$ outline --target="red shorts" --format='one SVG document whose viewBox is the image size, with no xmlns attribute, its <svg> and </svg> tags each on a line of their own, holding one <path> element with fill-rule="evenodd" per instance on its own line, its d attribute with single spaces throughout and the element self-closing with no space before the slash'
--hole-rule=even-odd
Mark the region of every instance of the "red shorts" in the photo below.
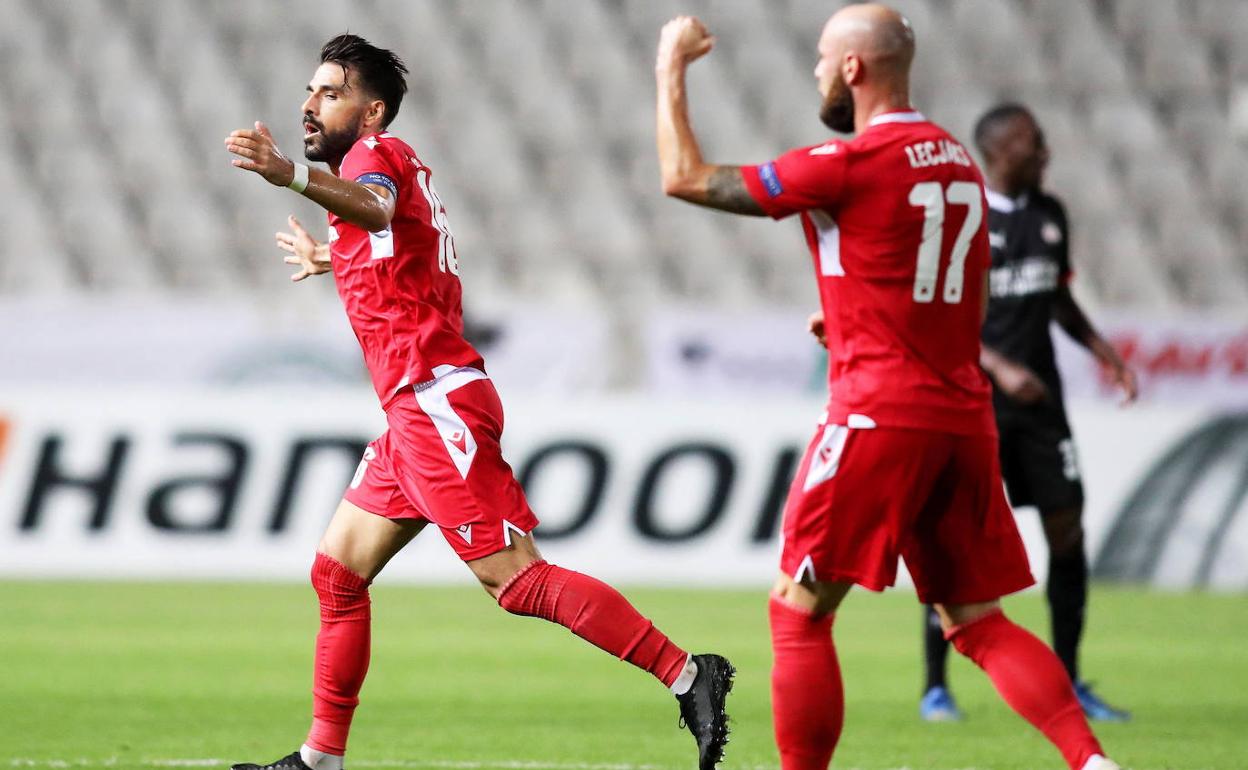
<svg viewBox="0 0 1248 770">
<path fill-rule="evenodd" d="M 992 600 L 1034 584 L 1023 544 L 1004 494 L 995 435 L 966 436 L 932 431 L 881 427 L 859 428 L 821 424 L 794 479 L 784 513 L 781 570 L 799 580 L 852 582 L 877 591 L 894 584 L 899 556 L 903 558 L 924 603 L 967 603 Z"/>
<path fill-rule="evenodd" d="M 492 382 L 479 370 L 464 367 L 451 372 L 430 383 L 416 386 L 393 402 L 387 412 L 388 430 L 369 445 L 344 497 L 363 510 L 392 519 L 418 519 L 435 523 L 462 560 L 468 561 L 494 554 L 509 545 L 514 534 L 527 535 L 539 524 L 500 449 L 503 420 L 502 406 Z"/>
</svg>

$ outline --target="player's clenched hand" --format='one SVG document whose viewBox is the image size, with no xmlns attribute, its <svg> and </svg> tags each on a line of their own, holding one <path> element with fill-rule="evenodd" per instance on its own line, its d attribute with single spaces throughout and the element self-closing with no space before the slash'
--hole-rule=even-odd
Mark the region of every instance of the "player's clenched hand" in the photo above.
<svg viewBox="0 0 1248 770">
<path fill-rule="evenodd" d="M 1010 399 L 1023 404 L 1033 404 L 1049 399 L 1049 392 L 1047 386 L 1032 370 L 1025 366 L 1011 361 L 1001 361 L 992 373 L 997 385 Z"/>
<path fill-rule="evenodd" d="M 701 21 L 693 16 L 679 16 L 666 23 L 661 30 L 656 63 L 656 69 L 661 71 L 674 67 L 682 67 L 708 53 L 713 47 L 714 39 Z"/>
<path fill-rule="evenodd" d="M 810 315 L 807 321 L 807 327 L 809 332 L 817 339 L 821 346 L 826 348 L 827 344 L 824 320 L 824 316 L 822 311 L 816 311 Z"/>
<path fill-rule="evenodd" d="M 257 173 L 273 185 L 286 187 L 294 180 L 295 164 L 280 152 L 267 126 L 263 122 L 256 121 L 254 129 L 241 129 L 233 131 L 225 140 L 226 148 L 237 157 L 232 162 L 233 166 Z"/>
<path fill-rule="evenodd" d="M 288 264 L 301 266 L 301 270 L 291 276 L 291 281 L 300 281 L 309 276 L 328 272 L 332 266 L 329 246 L 318 242 L 312 237 L 293 215 L 287 218 L 293 233 L 279 232 L 275 234 L 278 247 L 292 255 L 283 259 Z"/>
</svg>

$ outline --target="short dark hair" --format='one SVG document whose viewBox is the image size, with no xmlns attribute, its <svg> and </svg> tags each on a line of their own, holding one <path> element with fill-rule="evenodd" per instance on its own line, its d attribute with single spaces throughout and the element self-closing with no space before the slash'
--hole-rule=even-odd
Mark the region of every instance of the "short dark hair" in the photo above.
<svg viewBox="0 0 1248 770">
<path fill-rule="evenodd" d="M 321 49 L 320 63 L 334 63 L 343 67 L 345 78 L 350 70 L 354 69 L 358 83 L 370 94 L 383 101 L 385 110 L 382 126 L 388 126 L 396 116 L 407 88 L 406 78 L 408 70 L 400 58 L 390 50 L 376 47 L 360 36 L 347 33 L 331 38 Z"/>
<path fill-rule="evenodd" d="M 1031 111 L 1021 103 L 1009 102 L 997 105 L 988 110 L 977 122 L 974 129 L 974 141 L 981 155 L 986 157 L 990 154 L 986 146 L 989 142 L 989 137 L 999 126 L 1012 119 L 1021 115 L 1032 117 Z"/>
</svg>

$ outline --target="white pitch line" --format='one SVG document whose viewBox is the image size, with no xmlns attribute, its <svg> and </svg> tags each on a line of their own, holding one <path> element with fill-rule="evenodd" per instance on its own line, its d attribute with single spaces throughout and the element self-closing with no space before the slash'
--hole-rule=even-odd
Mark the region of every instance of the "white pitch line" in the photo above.
<svg viewBox="0 0 1248 770">
<path fill-rule="evenodd" d="M 466 761 L 440 760 L 393 759 L 389 760 L 362 760 L 349 762 L 349 768 L 402 769 L 461 770 L 677 770 L 685 765 L 669 765 L 614 763 L 577 763 L 534 760 Z M 172 768 L 229 767 L 231 760 L 215 758 L 159 758 L 124 760 L 115 756 L 102 759 L 39 759 L 15 758 L 7 761 L 7 766 L 15 768 L 47 768 L 53 770 L 62 770 L 72 768 L 124 767 Z M 754 765 L 736 770 L 779 770 L 777 765 Z M 965 767 L 958 770 L 982 770 L 974 767 Z M 908 766 L 893 770 L 912 770 Z"/>
<path fill-rule="evenodd" d="M 533 760 L 467 761 L 394 759 L 390 760 L 360 760 L 349 763 L 351 768 L 428 768 L 439 770 L 674 770 L 673 766 L 646 764 L 612 763 L 574 763 Z M 15 758 L 8 761 L 8 766 L 15 768 L 49 768 L 54 769 L 134 766 L 160 768 L 226 767 L 233 761 L 219 758 L 158 758 L 123 760 L 117 756 L 101 759 L 45 759 Z M 759 766 L 745 770 L 779 770 L 774 766 Z"/>
</svg>

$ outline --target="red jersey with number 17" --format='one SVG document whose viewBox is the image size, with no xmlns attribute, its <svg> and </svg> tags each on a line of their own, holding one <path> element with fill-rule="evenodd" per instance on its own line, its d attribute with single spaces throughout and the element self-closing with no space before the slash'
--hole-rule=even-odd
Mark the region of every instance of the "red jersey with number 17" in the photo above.
<svg viewBox="0 0 1248 770">
<path fill-rule="evenodd" d="M 374 233 L 330 213 L 329 237 L 335 281 L 383 409 L 405 386 L 426 382 L 451 369 L 466 366 L 483 369 L 482 356 L 464 339 L 458 262 L 445 208 L 432 185 L 431 172 L 406 143 L 385 132 L 358 139 L 343 159 L 340 177 L 387 188 L 395 200 L 395 211 L 389 228 Z"/>
<path fill-rule="evenodd" d="M 990 266 L 982 176 L 965 148 L 941 128 L 914 111 L 879 114 L 858 137 L 790 151 L 772 162 L 741 169 L 747 188 L 767 214 L 778 219 L 799 212 L 816 267 L 829 351 L 830 422 L 851 427 L 881 426 L 925 429 L 961 434 L 995 434 L 990 385 L 978 364 L 984 275 Z"/>
</svg>

